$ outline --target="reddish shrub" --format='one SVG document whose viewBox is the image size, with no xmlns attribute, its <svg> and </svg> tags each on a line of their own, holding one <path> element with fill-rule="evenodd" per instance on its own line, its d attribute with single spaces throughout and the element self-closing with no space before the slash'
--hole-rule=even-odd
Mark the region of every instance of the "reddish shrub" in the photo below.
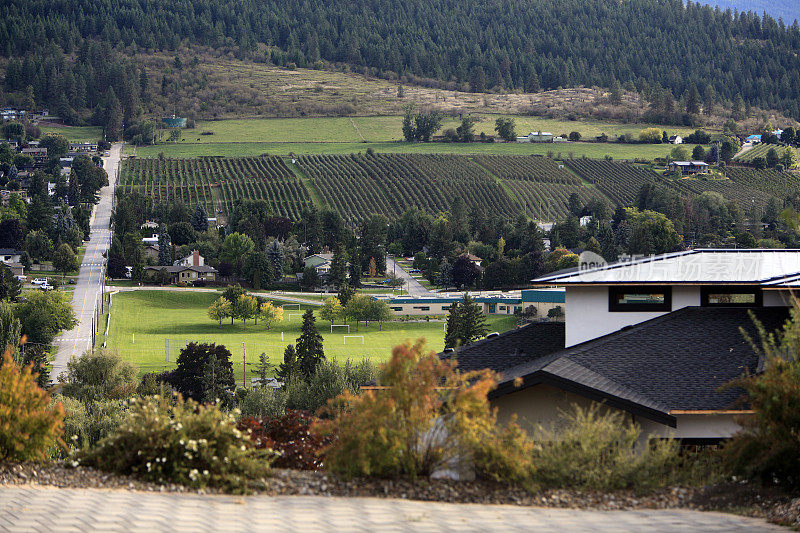
<svg viewBox="0 0 800 533">
<path fill-rule="evenodd" d="M 248 433 L 255 444 L 256 448 L 269 448 L 281 454 L 272 463 L 274 467 L 306 470 L 317 470 L 322 468 L 323 463 L 320 451 L 331 443 L 332 436 L 323 436 L 312 430 L 311 426 L 315 418 L 308 412 L 292 410 L 288 410 L 282 417 L 268 418 L 260 418 L 246 417 L 239 421 L 239 429 Z"/>
</svg>

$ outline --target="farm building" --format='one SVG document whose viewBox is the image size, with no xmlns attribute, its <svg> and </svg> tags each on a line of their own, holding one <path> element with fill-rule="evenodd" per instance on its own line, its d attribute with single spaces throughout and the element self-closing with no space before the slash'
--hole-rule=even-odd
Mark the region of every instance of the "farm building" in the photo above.
<svg viewBox="0 0 800 533">
<path fill-rule="evenodd" d="M 702 161 L 674 161 L 668 164 L 668 172 L 679 172 L 684 175 L 691 174 L 704 173 L 708 171 L 709 165 Z"/>
<path fill-rule="evenodd" d="M 554 141 L 554 135 L 550 132 L 536 131 L 538 132 L 531 132 L 526 136 L 517 137 L 517 142 L 540 143 L 548 143 Z"/>
<path fill-rule="evenodd" d="M 670 144 L 682 144 L 683 140 L 681 136 L 677 135 L 669 136 L 669 140 Z"/>
</svg>

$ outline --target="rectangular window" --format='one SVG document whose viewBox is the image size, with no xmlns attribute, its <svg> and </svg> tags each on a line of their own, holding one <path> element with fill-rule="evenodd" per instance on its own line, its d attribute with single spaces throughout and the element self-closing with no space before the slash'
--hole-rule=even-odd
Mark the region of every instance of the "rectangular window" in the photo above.
<svg viewBox="0 0 800 533">
<path fill-rule="evenodd" d="M 449 305 L 447 306 L 442 306 L 442 311 L 449 311 L 451 308 L 451 306 Z"/>
<path fill-rule="evenodd" d="M 652 312 L 671 311 L 671 287 L 657 286 L 647 286 L 619 287 L 613 286 L 609 288 L 609 312 Z"/>
<path fill-rule="evenodd" d="M 413 309 L 418 310 L 425 311 L 429 311 L 431 307 L 427 306 L 414 306 Z"/>
<path fill-rule="evenodd" d="M 739 286 L 706 286 L 701 288 L 701 305 L 712 307 L 761 307 L 763 304 L 763 295 L 761 289 L 757 287 Z"/>
<path fill-rule="evenodd" d="M 392 311 L 399 312 L 403 310 L 403 308 L 401 307 L 392 307 L 390 308 Z"/>
</svg>

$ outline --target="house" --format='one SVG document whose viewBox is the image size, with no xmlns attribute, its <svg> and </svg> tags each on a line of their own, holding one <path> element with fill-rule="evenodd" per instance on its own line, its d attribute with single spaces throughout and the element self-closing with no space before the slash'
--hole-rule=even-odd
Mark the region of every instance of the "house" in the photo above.
<svg viewBox="0 0 800 533">
<path fill-rule="evenodd" d="M 8 248 L 0 248 L 0 262 L 7 263 L 20 263 L 21 254 L 22 252 L 14 249 Z"/>
<path fill-rule="evenodd" d="M 24 276 L 24 267 L 21 263 L 15 262 L 0 262 L 9 268 L 14 276 L 19 277 Z"/>
<path fill-rule="evenodd" d="M 157 261 L 159 253 L 159 247 L 156 241 L 156 244 L 152 244 L 144 247 L 144 254 L 145 258 L 151 258 Z"/>
<path fill-rule="evenodd" d="M 681 136 L 677 135 L 674 135 L 669 137 L 669 143 L 675 145 L 684 143 L 683 142 L 683 140 Z"/>
<path fill-rule="evenodd" d="M 688 444 L 708 444 L 728 438 L 739 429 L 738 417 L 749 415 L 749 407 L 741 402 L 743 391 L 723 386 L 747 372 L 758 373 L 764 364 L 741 332 L 758 339 L 751 312 L 769 333 L 781 327 L 788 317 L 792 291 L 800 287 L 800 250 L 771 250 L 699 249 L 630 260 L 546 276 L 533 281 L 534 286 L 565 288 L 565 320 L 562 333 L 557 322 L 535 323 L 464 347 L 456 353 L 461 369 L 488 368 L 500 374 L 498 386 L 489 396 L 502 421 L 516 415 L 525 427 L 556 424 L 559 413 L 573 405 L 587 406 L 596 401 L 641 425 L 644 435 L 677 438 Z"/>
<path fill-rule="evenodd" d="M 701 173 L 705 173 L 709 170 L 709 165 L 702 161 L 674 161 L 669 163 L 668 168 L 668 172 L 679 172 L 684 175 Z"/>
<path fill-rule="evenodd" d="M 334 253 L 321 253 L 320 254 L 316 254 L 306 257 L 304 261 L 304 267 L 307 268 L 311 267 L 315 269 L 320 276 L 329 274 Z"/>
<path fill-rule="evenodd" d="M 69 151 L 72 153 L 92 153 L 98 151 L 98 144 L 89 142 L 87 143 L 70 143 Z"/>
<path fill-rule="evenodd" d="M 532 143 L 547 143 L 554 142 L 554 135 L 550 132 L 536 131 L 538 132 L 530 132 L 527 136 L 523 136 L 517 137 L 517 142 Z"/>
<path fill-rule="evenodd" d="M 761 137 L 763 137 L 759 134 L 754 134 L 747 137 L 746 136 L 745 142 L 747 142 L 753 144 L 757 144 L 761 142 Z"/>
<path fill-rule="evenodd" d="M 27 195 L 26 191 L 20 190 L 13 191 L 4 189 L 0 191 L 0 206 L 4 207 L 8 207 L 12 195 L 16 195 L 23 201 L 27 202 Z"/>
<path fill-rule="evenodd" d="M 31 147 L 22 149 L 21 153 L 24 155 L 29 155 L 34 159 L 34 168 L 40 168 L 46 165 L 48 161 L 47 148 Z"/>
<path fill-rule="evenodd" d="M 463 254 L 462 253 L 460 257 L 465 257 L 477 267 L 481 267 L 481 264 L 483 260 L 479 257 L 473 254 L 467 253 Z"/>
<path fill-rule="evenodd" d="M 210 266 L 192 266 L 175 265 L 171 266 L 152 266 L 146 267 L 145 272 L 150 279 L 155 279 L 163 269 L 167 272 L 170 277 L 170 283 L 192 283 L 198 281 L 212 282 L 216 280 L 217 270 Z"/>
<path fill-rule="evenodd" d="M 173 262 L 173 266 L 204 266 L 205 264 L 204 257 L 200 255 L 198 250 L 193 250 L 192 253 L 185 257 L 177 260 Z"/>
</svg>

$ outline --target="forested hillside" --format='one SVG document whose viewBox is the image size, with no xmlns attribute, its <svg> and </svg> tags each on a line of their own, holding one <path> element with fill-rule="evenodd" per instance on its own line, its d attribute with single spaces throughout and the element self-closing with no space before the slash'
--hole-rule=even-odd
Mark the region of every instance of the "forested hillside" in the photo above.
<svg viewBox="0 0 800 533">
<path fill-rule="evenodd" d="M 307 0 L 95 0 L 9 0 L 0 5 L 0 53 L 10 58 L 32 54 L 28 64 L 11 61 L 12 80 L 5 83 L 6 91 L 25 91 L 30 85 L 37 100 L 56 106 L 65 82 L 48 46 L 55 44 L 71 55 L 88 39 L 105 41 L 130 53 L 147 49 L 174 49 L 183 42 L 208 46 L 234 46 L 243 54 L 284 65 L 319 66 L 321 61 L 345 63 L 360 71 L 391 78 L 399 76 L 480 92 L 498 89 L 533 91 L 571 86 L 627 87 L 658 96 L 654 112 L 669 116 L 673 99 L 689 94 L 708 103 L 738 100 L 800 116 L 800 26 L 785 26 L 770 18 L 747 13 L 732 14 L 703 5 L 673 0 L 429 0 L 326 2 Z M 77 87 L 65 94 L 72 109 L 96 103 L 79 88 L 90 75 L 103 82 L 107 74 L 82 70 L 74 74 Z"/>
<path fill-rule="evenodd" d="M 761 0 L 706 0 L 705 3 L 714 6 L 718 6 L 722 9 L 736 9 L 740 11 L 751 11 L 759 14 L 766 13 L 776 19 L 782 18 L 785 23 L 790 24 L 796 20 L 800 19 L 800 3 L 789 1 Z"/>
</svg>

